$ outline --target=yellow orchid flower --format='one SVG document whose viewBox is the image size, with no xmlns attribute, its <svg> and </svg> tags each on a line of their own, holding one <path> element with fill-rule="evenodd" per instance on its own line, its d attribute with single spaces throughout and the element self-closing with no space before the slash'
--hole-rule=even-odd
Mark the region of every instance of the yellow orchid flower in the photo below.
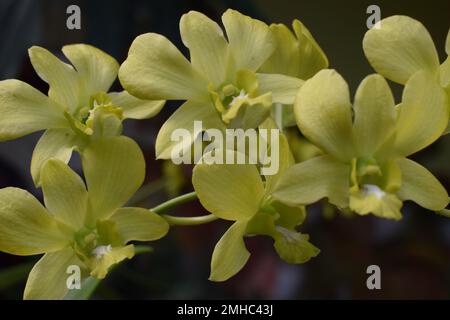
<svg viewBox="0 0 450 320">
<path fill-rule="evenodd" d="M 171 150 L 177 143 L 170 140 L 172 132 L 176 129 L 184 128 L 194 135 L 193 124 L 194 120 L 201 121 L 205 130 L 210 128 L 225 129 L 224 127 L 255 128 L 269 115 L 272 103 L 292 104 L 298 89 L 304 82 L 300 79 L 283 75 L 255 73 L 272 54 L 276 47 L 276 42 L 272 33 L 266 24 L 229 9 L 223 14 L 222 19 L 227 35 L 226 39 L 219 25 L 201 13 L 193 11 L 183 15 L 180 21 L 180 31 L 183 42 L 190 52 L 189 62 L 168 39 L 159 34 L 149 33 L 138 36 L 131 45 L 128 57 L 119 70 L 119 79 L 124 88 L 133 95 L 142 99 L 187 100 L 167 121 L 162 127 L 156 140 L 156 154 L 158 158 L 166 159 L 170 158 Z"/>
<path fill-rule="evenodd" d="M 373 68 L 380 74 L 393 81 L 404 85 L 412 75 L 421 70 L 425 70 L 434 75 L 434 80 L 438 82 L 447 92 L 450 107 L 450 29 L 447 36 L 445 49 L 447 54 L 447 58 L 441 65 L 438 54 L 432 38 L 426 28 L 418 21 L 407 16 L 396 15 L 384 19 L 380 21 L 378 26 L 371 29 L 366 33 L 363 42 L 363 46 L 365 54 Z"/>
<path fill-rule="evenodd" d="M 0 141 L 11 140 L 37 131 L 46 130 L 35 148 L 31 164 L 31 172 L 36 185 L 40 185 L 40 170 L 44 162 L 51 158 L 59 159 L 67 163 L 74 149 L 81 150 L 91 136 L 116 135 L 121 133 L 122 127 L 121 123 L 125 119 L 142 119 L 151 117 L 157 114 L 163 106 L 164 101 L 148 101 L 137 99 L 124 91 L 107 93 L 117 76 L 119 66 L 115 59 L 97 48 L 83 44 L 75 44 L 62 47 L 64 54 L 74 66 L 66 64 L 44 48 L 35 46 L 29 49 L 29 54 L 31 62 L 38 75 L 49 84 L 48 97 L 26 83 L 13 79 L 0 81 Z"/>
<path fill-rule="evenodd" d="M 272 198 L 273 189 L 282 173 L 293 163 L 293 158 L 289 150 L 286 138 L 281 134 L 280 139 L 280 169 L 277 175 L 266 176 L 264 182 L 260 176 L 256 165 L 244 164 L 196 164 L 193 173 L 192 182 L 201 203 L 206 209 L 219 218 L 234 222 L 215 247 L 212 258 L 210 280 L 215 281 L 225 281 L 239 272 L 246 263 L 250 255 L 244 244 L 244 235 L 265 235 L 274 238 L 274 247 L 281 258 L 290 263 L 304 263 L 319 253 L 319 249 L 310 243 L 308 235 L 300 233 L 294 228 L 305 221 L 306 213 L 304 207 L 287 205 Z M 237 152 L 226 149 L 227 157 L 237 157 Z"/>
<path fill-rule="evenodd" d="M 90 143 L 82 155 L 82 162 L 87 185 L 87 191 L 83 180 L 62 161 L 54 159 L 47 160 L 42 168 L 41 177 L 46 209 L 30 194 L 24 190 L 16 188 L 5 188 L 0 190 L 0 251 L 18 255 L 28 255 L 45 254 L 30 272 L 24 293 L 24 299 L 62 299 L 68 291 L 66 270 L 71 266 L 79 267 L 83 277 L 92 276 L 100 279 L 105 277 L 110 267 L 123 260 L 132 258 L 134 254 L 134 246 L 126 243 L 133 240 L 144 241 L 156 240 L 164 236 L 168 230 L 168 224 L 163 218 L 145 209 L 137 208 L 121 208 L 141 185 L 145 174 L 145 164 L 143 156 L 137 144 L 128 137 L 103 137 Z"/>
<path fill-rule="evenodd" d="M 366 77 L 359 86 L 352 106 L 350 101 L 348 85 L 340 75 L 333 70 L 322 70 L 300 88 L 294 108 L 298 126 L 304 135 L 323 150 L 325 154 L 295 165 L 288 169 L 275 188 L 274 198 L 291 205 L 304 205 L 313 203 L 327 196 L 329 201 L 341 208 L 348 208 L 362 215 L 371 213 L 384 218 L 401 219 L 400 209 L 404 200 L 412 200 L 427 209 L 437 211 L 445 208 L 448 203 L 448 194 L 436 178 L 425 168 L 406 157 L 426 147 L 436 140 L 446 128 L 448 116 L 447 97 L 443 90 L 433 79 L 434 75 L 424 71 L 417 72 L 406 82 L 401 104 L 395 106 L 392 93 L 385 79 L 377 74 Z"/>
</svg>

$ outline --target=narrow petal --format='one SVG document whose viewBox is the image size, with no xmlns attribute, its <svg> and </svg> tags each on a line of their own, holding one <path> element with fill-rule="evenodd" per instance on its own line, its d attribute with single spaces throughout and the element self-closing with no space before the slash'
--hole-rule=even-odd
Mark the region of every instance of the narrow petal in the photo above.
<svg viewBox="0 0 450 320">
<path fill-rule="evenodd" d="M 79 99 L 82 92 L 81 82 L 77 73 L 72 66 L 63 62 L 50 52 L 42 47 L 34 46 L 28 50 L 30 60 L 34 69 L 41 79 L 48 83 L 50 87 L 48 94 L 50 98 L 69 110 L 74 111 L 79 105 Z"/>
<path fill-rule="evenodd" d="M 201 121 L 202 129 L 205 130 L 212 128 L 222 130 L 226 129 L 221 119 L 213 105 L 210 101 L 187 101 L 174 112 L 161 128 L 156 139 L 156 157 L 159 159 L 170 159 L 172 151 L 176 146 L 188 142 L 173 139 L 172 136 L 176 130 L 186 130 L 191 133 L 189 146 L 184 146 L 187 148 L 194 142 L 200 132 L 195 132 L 194 127 L 194 121 Z"/>
<path fill-rule="evenodd" d="M 87 103 L 90 96 L 96 93 L 103 92 L 107 92 L 117 77 L 119 66 L 118 62 L 112 57 L 101 50 L 90 45 L 82 44 L 74 44 L 72 45 L 67 45 L 62 48 L 63 53 L 70 61 L 76 69 L 83 87 L 84 94 L 84 98 Z"/>
<path fill-rule="evenodd" d="M 35 265 L 29 274 L 24 293 L 24 299 L 29 300 L 59 300 L 64 298 L 68 291 L 68 283 L 69 278 L 71 275 L 72 269 L 73 267 L 76 273 L 76 267 L 80 268 L 80 277 L 82 274 L 83 264 L 76 256 L 72 248 L 69 247 L 52 253 L 45 254 Z"/>
<path fill-rule="evenodd" d="M 245 164 L 197 164 L 193 171 L 192 183 L 202 205 L 210 212 L 223 219 L 230 220 L 250 219 L 258 210 L 261 201 L 264 195 L 264 187 L 258 171 L 255 165 Z M 235 159 L 236 153 L 228 150 L 226 153 L 227 158 L 231 158 Z"/>
<path fill-rule="evenodd" d="M 244 15 L 234 10 L 228 9 L 222 16 L 222 21 L 225 27 L 229 43 L 229 47 L 235 63 L 236 70 L 243 69 L 249 69 L 255 72 L 271 55 L 276 47 L 276 42 L 268 26 L 263 22 Z"/>
<path fill-rule="evenodd" d="M 450 29 L 449 29 L 447 34 L 447 38 L 445 42 L 445 51 L 450 57 Z"/>
<path fill-rule="evenodd" d="M 367 77 L 362 81 L 356 93 L 354 105 L 354 132 L 359 154 L 361 156 L 372 156 L 385 141 L 394 133 L 396 118 L 395 102 L 391 91 L 385 79 L 382 76 L 374 74 Z"/>
<path fill-rule="evenodd" d="M 141 185 L 144 179 L 145 173 L 145 161 L 142 152 L 137 144 L 129 138 L 121 136 L 119 137 L 105 137 L 93 140 L 87 148 L 82 152 L 82 164 L 88 188 L 91 213 L 88 219 L 89 223 L 92 224 L 99 219 L 109 217 L 118 208 L 128 201 L 131 197 Z"/>
<path fill-rule="evenodd" d="M 220 86 L 225 79 L 228 60 L 228 44 L 224 37 L 223 32 L 219 25 L 200 12 L 192 11 L 183 15 L 180 21 L 180 32 L 184 45 L 189 48 L 192 65 L 203 74 L 216 86 Z"/>
<path fill-rule="evenodd" d="M 416 152 L 428 146 L 440 137 L 447 127 L 449 117 L 448 102 L 446 94 L 439 84 L 435 76 L 423 71 L 415 74 L 407 83 L 404 89 L 402 100 L 398 112 L 397 128 L 395 146 L 396 152 L 403 156 L 407 156 Z"/>
<path fill-rule="evenodd" d="M 272 96 L 273 103 L 277 103 L 289 105 L 289 104 L 293 104 L 299 89 L 303 85 L 304 81 L 300 79 L 292 77 L 279 74 L 257 74 L 260 94 L 271 92 Z"/>
<path fill-rule="evenodd" d="M 138 208 L 119 208 L 110 219 L 115 222 L 119 233 L 125 242 L 128 242 L 133 240 L 142 241 L 150 241 L 157 240 L 165 236 L 169 229 L 168 223 L 160 216 L 146 209 Z"/>
<path fill-rule="evenodd" d="M 399 197 L 405 200 L 411 200 L 423 207 L 430 210 L 437 211 L 444 209 L 448 205 L 449 199 L 448 193 L 442 185 L 426 168 L 411 160 L 405 158 L 397 161 L 402 173 L 402 183 L 399 191 L 398 192 Z"/>
<path fill-rule="evenodd" d="M 57 222 L 35 198 L 25 190 L 10 187 L 8 188 L 0 189 L 0 251 L 18 255 L 31 255 L 60 250 L 69 243 L 70 234 L 64 234 Z"/>
<path fill-rule="evenodd" d="M 281 178 L 287 169 L 295 163 L 295 161 L 290 149 L 288 141 L 284 134 L 280 134 L 278 142 L 278 150 L 271 150 L 270 146 L 268 151 L 271 156 L 274 157 L 272 153 L 278 152 L 278 172 L 273 175 L 265 175 L 265 191 L 267 195 L 272 193 L 277 183 Z M 276 161 L 274 158 L 272 161 Z"/>
<path fill-rule="evenodd" d="M 424 26 L 418 21 L 406 16 L 392 16 L 379 21 L 379 28 L 375 27 L 366 32 L 363 42 L 363 46 L 365 54 L 373 68 L 380 74 L 393 81 L 404 85 L 410 77 L 416 72 L 423 69 L 433 72 L 439 67 L 439 60 L 434 43 L 430 35 Z"/>
<path fill-rule="evenodd" d="M 328 59 L 323 51 L 313 37 L 309 30 L 299 20 L 295 19 L 293 22 L 293 28 L 297 38 L 299 42 L 299 57 L 300 61 L 298 77 L 305 80 L 310 78 L 322 69 L 327 68 L 329 64 Z"/>
<path fill-rule="evenodd" d="M 41 179 L 45 202 L 46 207 L 52 215 L 61 221 L 77 230 L 81 229 L 84 224 L 87 211 L 88 195 L 84 182 L 67 164 L 59 160 L 51 159 L 44 164 L 41 171 L 42 175 Z"/>
<path fill-rule="evenodd" d="M 352 123 L 351 106 L 348 86 L 344 79 L 335 71 L 326 69 L 321 71 L 305 83 L 300 90 L 295 103 L 294 109 L 297 123 L 300 129 L 307 138 L 327 152 L 342 160 L 348 160 L 353 156 Z"/>
<path fill-rule="evenodd" d="M 0 141 L 11 140 L 31 133 L 49 128 L 62 128 L 67 126 L 67 124 L 61 107 L 46 96 L 26 83 L 18 80 L 5 80 L 0 82 Z"/>
<path fill-rule="evenodd" d="M 239 272 L 247 262 L 250 256 L 250 254 L 247 249 L 243 238 L 246 230 L 247 224 L 246 222 L 236 222 L 229 228 L 216 245 L 212 256 L 211 269 L 209 280 L 219 282 L 227 280 Z"/>
<path fill-rule="evenodd" d="M 447 55 L 450 55 L 450 28 L 449 31 L 447 35 L 446 42 L 446 51 Z"/>
<path fill-rule="evenodd" d="M 39 140 L 33 152 L 31 163 L 31 175 L 36 186 L 40 186 L 40 174 L 42 165 L 49 159 L 58 159 L 68 164 L 76 144 L 76 138 L 71 129 L 50 129 L 45 131 Z"/>
<path fill-rule="evenodd" d="M 327 155 L 325 156 L 319 156 L 293 166 L 286 170 L 283 176 L 278 183 L 274 190 L 273 197 L 291 206 L 312 204 L 321 199 L 327 197 L 330 203 L 337 205 L 339 207 L 344 208 L 348 206 L 348 200 L 349 178 L 350 170 L 349 166 L 338 162 Z"/>
<path fill-rule="evenodd" d="M 289 263 L 294 264 L 299 264 L 304 263 L 308 261 L 312 258 L 317 256 L 321 251 L 307 240 L 309 240 L 309 236 L 298 232 L 281 227 L 277 227 L 277 232 L 274 238 L 275 239 L 274 246 L 281 259 Z"/>
<path fill-rule="evenodd" d="M 131 94 L 142 99 L 155 100 L 185 100 L 206 95 L 208 83 L 204 78 L 195 71 L 189 62 L 180 52 L 168 39 L 161 35 L 153 33 L 149 33 L 138 36 L 133 42 L 129 51 L 128 57 L 119 70 L 119 78 L 123 87 Z"/>
<path fill-rule="evenodd" d="M 161 100 L 143 100 L 135 97 L 131 95 L 125 91 L 120 92 L 116 92 L 108 94 L 112 101 L 113 105 L 120 107 L 123 111 L 123 117 L 133 119 L 146 119 L 151 118 L 158 114 L 161 110 L 165 103 L 165 101 Z"/>
</svg>

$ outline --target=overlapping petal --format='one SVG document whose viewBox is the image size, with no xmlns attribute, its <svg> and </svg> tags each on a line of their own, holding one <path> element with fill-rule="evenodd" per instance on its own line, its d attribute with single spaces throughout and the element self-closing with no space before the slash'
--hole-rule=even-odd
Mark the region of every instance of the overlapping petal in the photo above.
<svg viewBox="0 0 450 320">
<path fill-rule="evenodd" d="M 147 119 L 152 117 L 156 115 L 160 112 L 166 102 L 162 100 L 143 100 L 135 97 L 131 95 L 126 91 L 116 92 L 110 93 L 107 95 L 111 98 L 113 105 L 121 108 L 123 112 L 123 117 L 133 119 Z"/>
<path fill-rule="evenodd" d="M 293 77 L 283 75 L 279 74 L 263 74 L 259 73 L 257 76 L 259 88 L 260 92 L 264 93 L 267 92 L 272 92 L 272 99 L 273 103 L 288 104 L 293 104 L 299 89 L 300 89 L 304 82 L 303 80 Z"/>
<path fill-rule="evenodd" d="M 440 182 L 425 168 L 414 161 L 405 158 L 397 160 L 399 166 L 402 173 L 402 183 L 398 195 L 404 200 L 412 200 L 421 206 L 430 210 L 437 211 L 444 209 L 447 205 L 449 201 L 449 197 L 447 192 Z"/>
<path fill-rule="evenodd" d="M 296 120 L 299 127 L 303 134 L 310 140 L 325 151 L 342 160 L 348 160 L 354 155 L 353 142 L 351 104 L 349 94 L 349 89 L 347 83 L 336 71 L 327 69 L 319 72 L 312 78 L 304 83 L 299 92 L 295 102 L 294 109 Z"/>
<path fill-rule="evenodd" d="M 211 271 L 209 280 L 218 282 L 227 280 L 233 276 L 241 270 L 248 260 L 250 256 L 250 254 L 247 249 L 243 238 L 246 230 L 247 224 L 244 220 L 240 222 L 235 222 L 226 232 L 215 246 L 211 263 Z"/>
<path fill-rule="evenodd" d="M 184 45 L 189 48 L 191 62 L 194 68 L 198 70 L 203 74 L 207 76 L 208 80 L 218 87 L 225 80 L 228 63 L 228 44 L 219 25 L 200 12 L 195 11 L 191 11 L 182 16 L 180 22 L 180 32 Z"/>
<path fill-rule="evenodd" d="M 385 79 L 379 75 L 370 75 L 362 81 L 356 93 L 354 104 L 354 133 L 358 151 L 360 156 L 372 156 L 378 149 L 393 133 L 395 129 L 396 118 L 395 103 L 392 93 Z"/>
<path fill-rule="evenodd" d="M 78 107 L 79 99 L 82 92 L 82 85 L 75 69 L 70 65 L 63 62 L 55 56 L 49 51 L 41 47 L 34 46 L 29 49 L 29 57 L 34 69 L 41 79 L 48 83 L 50 87 L 48 95 L 52 99 L 68 110 L 74 111 Z"/>
<path fill-rule="evenodd" d="M 0 189 L 0 250 L 11 254 L 20 255 L 32 255 L 56 251 L 61 249 L 68 245 L 71 234 L 61 228 L 57 222 L 35 198 L 25 190 L 10 187 L 8 188 Z"/>
<path fill-rule="evenodd" d="M 422 71 L 417 73 L 407 82 L 403 93 L 402 102 L 399 106 L 396 134 L 395 149 L 397 153 L 403 156 L 407 156 L 416 152 L 428 146 L 440 137 L 447 127 L 449 117 L 448 100 L 447 96 L 444 91 L 439 85 L 437 76 L 426 71 Z"/>
<path fill-rule="evenodd" d="M 379 73 L 391 80 L 404 85 L 410 77 L 419 70 L 425 69 L 431 72 L 436 71 L 439 65 L 439 59 L 432 38 L 424 26 L 418 21 L 406 16 L 392 16 L 382 20 L 373 28 L 366 32 L 363 42 L 364 52 L 373 68 Z"/>
<path fill-rule="evenodd" d="M 67 273 L 69 267 L 79 267 L 81 272 L 84 264 L 77 258 L 72 248 L 68 247 L 59 251 L 45 254 L 34 266 L 29 275 L 24 292 L 24 299 L 31 300 L 50 300 L 63 299 L 68 291 L 68 282 L 70 274 Z"/>
<path fill-rule="evenodd" d="M 159 132 L 156 141 L 156 157 L 159 159 L 170 159 L 172 156 L 172 151 L 177 151 L 173 149 L 178 146 L 182 150 L 189 147 L 192 144 L 201 132 L 194 132 L 194 121 L 201 121 L 202 127 L 205 130 L 212 128 L 222 130 L 226 129 L 213 105 L 208 101 L 198 101 L 192 100 L 186 102 L 175 111 L 165 123 L 164 123 Z M 177 129 L 182 130 L 184 129 L 191 133 L 191 143 L 184 145 L 185 141 L 179 137 L 179 141 L 175 140 L 178 138 L 172 136 Z"/>
<path fill-rule="evenodd" d="M 228 9 L 222 16 L 222 21 L 225 27 L 227 36 L 229 43 L 229 48 L 234 60 L 235 66 L 235 70 L 244 69 L 249 69 L 255 72 L 271 55 L 276 47 L 276 42 L 268 26 L 263 22 L 244 15 L 234 10 Z"/>
<path fill-rule="evenodd" d="M 76 138 L 71 129 L 67 128 L 62 129 L 52 129 L 46 130 L 37 143 L 33 152 L 31 162 L 31 175 L 36 186 L 40 186 L 40 174 L 42 165 L 49 159 L 58 159 L 68 164 L 76 144 Z"/>
<path fill-rule="evenodd" d="M 0 81 L 0 141 L 11 140 L 31 133 L 49 128 L 63 128 L 68 126 L 64 116 L 62 107 L 34 88 L 22 81 L 12 79 L 8 80 Z"/>
<path fill-rule="evenodd" d="M 88 217 L 88 224 L 92 224 L 99 219 L 106 218 L 112 215 L 114 211 L 128 201 L 131 197 L 141 185 L 144 179 L 145 173 L 145 163 L 143 155 L 138 145 L 128 137 L 121 136 L 119 137 L 105 137 L 93 140 L 87 148 L 82 152 L 82 163 L 87 185 L 89 191 L 90 213 Z"/>
<path fill-rule="evenodd" d="M 223 219 L 230 220 L 236 220 L 249 219 L 257 213 L 261 201 L 264 195 L 264 187 L 258 171 L 255 165 L 245 164 L 197 164 L 193 171 L 192 183 L 202 205 L 210 212 Z M 227 157 L 235 157 L 236 152 L 228 150 L 225 152 Z"/>
<path fill-rule="evenodd" d="M 142 99 L 155 100 L 186 100 L 207 95 L 208 82 L 203 76 L 198 73 L 184 56 L 180 52 L 168 39 L 161 35 L 153 33 L 148 33 L 139 36 L 134 40 L 130 48 L 128 56 L 126 60 L 121 66 L 119 72 L 119 78 L 123 87 L 131 94 Z"/>
<path fill-rule="evenodd" d="M 273 195 L 274 198 L 292 206 L 311 204 L 323 198 L 328 198 L 331 203 L 343 208 L 348 206 L 348 195 L 350 167 L 334 159 L 328 155 L 316 157 L 295 165 L 287 169 L 276 186 Z"/>
<path fill-rule="evenodd" d="M 119 208 L 109 219 L 115 222 L 119 233 L 125 242 L 128 242 L 133 240 L 142 241 L 151 241 L 159 239 L 166 235 L 169 229 L 168 223 L 160 216 L 148 210 L 140 208 Z"/>
<path fill-rule="evenodd" d="M 88 194 L 83 180 L 63 162 L 59 160 L 51 159 L 46 162 L 42 169 L 42 187 L 44 195 L 45 204 L 50 213 L 59 220 L 77 230 L 83 228 L 88 207 Z"/>
<path fill-rule="evenodd" d="M 71 45 L 67 45 L 62 48 L 64 54 L 74 66 L 77 72 L 82 88 L 81 96 L 79 98 L 80 103 L 88 103 L 90 95 L 100 92 L 107 92 L 117 77 L 119 65 L 115 59 L 101 50 L 90 45 L 82 44 L 75 44 Z"/>
</svg>

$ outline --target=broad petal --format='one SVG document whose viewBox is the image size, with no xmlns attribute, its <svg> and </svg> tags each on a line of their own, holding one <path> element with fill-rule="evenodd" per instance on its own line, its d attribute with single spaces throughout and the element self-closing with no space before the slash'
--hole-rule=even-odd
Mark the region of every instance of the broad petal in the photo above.
<svg viewBox="0 0 450 320">
<path fill-rule="evenodd" d="M 299 42 L 299 50 L 300 68 L 299 72 L 298 77 L 305 80 L 310 78 L 315 75 L 319 71 L 328 67 L 329 64 L 328 59 L 323 51 L 313 37 L 309 30 L 299 20 L 295 19 L 293 22 L 293 28 L 297 38 Z"/>
<path fill-rule="evenodd" d="M 260 94 L 271 92 L 272 96 L 273 103 L 278 103 L 288 105 L 293 104 L 299 89 L 303 85 L 304 81 L 300 79 L 292 77 L 279 74 L 261 74 L 257 74 L 257 75 Z"/>
<path fill-rule="evenodd" d="M 287 169 L 275 188 L 273 197 L 284 203 L 292 206 L 312 204 L 321 199 L 327 197 L 330 203 L 337 205 L 339 207 L 344 208 L 348 206 L 348 196 L 350 167 L 335 160 L 326 154 L 325 156 L 319 156 L 297 164 Z"/>
<path fill-rule="evenodd" d="M 119 107 L 123 110 L 123 117 L 133 119 L 145 119 L 152 118 L 160 112 L 166 102 L 162 100 L 143 100 L 135 97 L 124 91 L 121 92 L 114 92 L 108 94 L 111 99 L 113 104 Z"/>
<path fill-rule="evenodd" d="M 9 188 L 0 189 L 0 251 L 18 255 L 33 255 L 60 250 L 69 244 L 70 234 L 65 234 L 56 221 L 36 199 L 26 191 L 21 189 L 9 187 Z"/>
<path fill-rule="evenodd" d="M 194 100 L 186 102 L 175 111 L 163 125 L 160 130 L 156 139 L 156 155 L 157 159 L 172 159 L 172 151 L 176 146 L 180 146 L 184 143 L 188 143 L 190 145 L 183 146 L 187 148 L 194 142 L 200 132 L 195 132 L 194 127 L 194 121 L 201 121 L 202 129 L 205 130 L 212 128 L 222 130 L 226 129 L 213 104 L 209 101 L 192 101 Z M 190 137 L 191 143 L 184 141 L 174 141 L 172 135 L 182 130 L 186 130 L 191 133 Z"/>
<path fill-rule="evenodd" d="M 411 200 L 423 207 L 430 210 L 437 211 L 444 209 L 448 205 L 449 199 L 448 193 L 442 185 L 426 168 L 411 160 L 404 158 L 397 161 L 398 164 L 402 173 L 402 183 L 399 191 L 398 192 L 399 197 L 405 200 Z"/>
<path fill-rule="evenodd" d="M 11 140 L 31 133 L 49 128 L 62 128 L 67 126 L 63 109 L 57 104 L 40 92 L 24 82 L 17 80 L 5 80 L 0 82 L 0 141 Z"/>
<path fill-rule="evenodd" d="M 403 92 L 402 103 L 399 105 L 395 146 L 395 151 L 402 156 L 407 156 L 416 152 L 428 146 L 440 137 L 447 127 L 449 117 L 448 102 L 445 91 L 440 87 L 436 76 L 424 71 L 417 73 L 407 82 Z"/>
<path fill-rule="evenodd" d="M 348 86 L 344 79 L 335 71 L 326 69 L 321 71 L 303 85 L 298 94 L 294 107 L 295 114 L 297 123 L 300 129 L 307 138 L 327 152 L 342 160 L 348 160 L 354 156 L 353 146 L 352 125 L 351 105 Z"/>
<path fill-rule="evenodd" d="M 255 72 L 271 55 L 276 47 L 276 42 L 268 26 L 263 22 L 244 15 L 234 10 L 228 9 L 222 16 L 222 21 L 225 27 L 229 43 L 229 47 L 235 63 L 236 70 L 243 69 L 249 69 Z"/>
<path fill-rule="evenodd" d="M 247 262 L 250 256 L 243 239 L 247 225 L 247 222 L 235 222 L 222 237 L 216 245 L 212 256 L 211 269 L 209 280 L 219 282 L 227 280 L 239 272 Z"/>
<path fill-rule="evenodd" d="M 35 265 L 29 274 L 24 293 L 24 299 L 29 300 L 59 300 L 64 298 L 68 291 L 68 281 L 71 274 L 68 270 L 71 271 L 70 266 L 74 271 L 78 267 L 80 271 L 80 276 L 84 265 L 76 256 L 72 248 L 68 247 L 67 248 L 54 252 L 45 254 Z"/>
<path fill-rule="evenodd" d="M 230 220 L 236 220 L 249 219 L 257 213 L 261 201 L 264 195 L 264 186 L 260 177 L 258 170 L 255 165 L 247 164 L 197 164 L 193 170 L 192 183 L 202 205 L 210 212 L 223 219 Z M 227 159 L 235 159 L 236 152 L 228 150 L 225 153 Z"/>
<path fill-rule="evenodd" d="M 219 86 L 225 80 L 228 61 L 228 44 L 219 25 L 200 12 L 195 11 L 191 11 L 182 16 L 180 22 L 180 32 L 184 45 L 189 48 L 192 65 L 208 78 L 214 85 Z"/>
<path fill-rule="evenodd" d="M 82 152 L 82 164 L 88 188 L 90 205 L 90 215 L 88 218 L 89 224 L 95 224 L 98 219 L 110 217 L 114 211 L 128 201 L 141 185 L 145 176 L 145 161 L 142 152 L 137 144 L 129 138 L 121 136 L 119 137 L 103 137 L 92 141 L 88 147 Z"/>
<path fill-rule="evenodd" d="M 308 261 L 312 258 L 317 256 L 321 251 L 307 240 L 309 240 L 309 236 L 298 232 L 281 227 L 276 227 L 277 232 L 274 238 L 275 239 L 274 246 L 281 259 L 289 263 L 294 264 L 300 264 L 304 263 Z"/>
<path fill-rule="evenodd" d="M 39 140 L 32 154 L 31 167 L 31 175 L 36 186 L 40 186 L 40 174 L 42 165 L 49 159 L 57 159 L 63 161 L 64 163 L 68 163 L 71 157 L 73 150 L 76 145 L 76 138 L 71 129 L 50 129 L 45 131 Z"/>
<path fill-rule="evenodd" d="M 361 156 L 372 156 L 378 149 L 393 133 L 395 128 L 396 118 L 395 102 L 391 91 L 386 81 L 382 76 L 375 74 L 367 77 L 362 81 L 356 93 L 354 104 L 354 132 L 359 154 Z"/>
<path fill-rule="evenodd" d="M 299 44 L 294 34 L 290 31 L 288 27 L 283 24 L 271 24 L 270 29 L 277 43 L 276 49 L 259 70 L 260 73 L 281 74 L 293 77 L 299 77 L 300 63 L 300 55 Z"/>
<path fill-rule="evenodd" d="M 90 45 L 82 44 L 75 44 L 71 45 L 67 45 L 62 48 L 64 55 L 66 56 L 76 69 L 83 87 L 84 98 L 83 102 L 88 103 L 91 95 L 100 92 L 107 92 L 117 77 L 119 66 L 118 62 L 112 57 L 101 50 Z"/>
<path fill-rule="evenodd" d="M 160 216 L 146 209 L 138 208 L 119 208 L 109 219 L 115 222 L 119 233 L 125 242 L 126 243 L 133 240 L 142 241 L 150 241 L 157 240 L 165 236 L 169 229 L 168 223 Z"/>
<path fill-rule="evenodd" d="M 46 208 L 59 220 L 77 230 L 81 229 L 84 224 L 87 211 L 88 195 L 84 182 L 70 167 L 60 160 L 50 159 L 42 166 L 42 186 Z"/>
<path fill-rule="evenodd" d="M 373 68 L 380 74 L 393 81 L 404 85 L 410 77 L 416 72 L 423 69 L 433 72 L 439 67 L 439 60 L 434 43 L 430 35 L 424 26 L 418 21 L 406 16 L 392 16 L 382 20 L 375 26 L 366 33 L 363 42 L 363 46 L 365 54 Z"/>
<path fill-rule="evenodd" d="M 48 83 L 50 87 L 48 93 L 50 98 L 69 110 L 73 111 L 78 107 L 80 96 L 82 92 L 81 82 L 77 73 L 72 66 L 63 62 L 50 52 L 42 47 L 34 46 L 28 50 L 30 60 L 34 69 L 41 79 Z"/>
<path fill-rule="evenodd" d="M 190 63 L 168 39 L 161 35 L 153 33 L 149 33 L 138 36 L 133 42 L 129 51 L 128 57 L 121 66 L 119 72 L 119 78 L 122 85 L 129 93 L 141 99 L 156 100 L 186 100 L 206 95 L 208 92 L 207 88 L 208 84 L 206 80 L 194 70 Z"/>
</svg>

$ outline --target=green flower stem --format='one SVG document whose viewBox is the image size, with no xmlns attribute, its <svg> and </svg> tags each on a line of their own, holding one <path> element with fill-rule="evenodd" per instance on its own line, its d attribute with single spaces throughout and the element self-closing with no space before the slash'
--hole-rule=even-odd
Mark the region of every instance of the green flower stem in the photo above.
<svg viewBox="0 0 450 320">
<path fill-rule="evenodd" d="M 162 215 L 162 216 L 170 225 L 187 226 L 192 226 L 204 224 L 214 221 L 218 219 L 215 215 L 211 214 L 207 215 L 194 217 L 179 217 L 168 215 Z"/>
<path fill-rule="evenodd" d="M 169 200 L 149 210 L 151 210 L 151 211 L 159 214 L 172 208 L 180 205 L 197 199 L 197 195 L 196 192 L 192 192 L 177 197 Z"/>
<path fill-rule="evenodd" d="M 180 217 L 168 215 L 165 214 L 161 216 L 171 225 L 186 226 L 192 226 L 204 224 L 214 221 L 218 219 L 215 215 L 211 214 L 202 216 L 192 217 Z M 167 210 L 180 205 L 197 199 L 197 195 L 195 191 L 177 197 L 167 201 L 149 210 L 159 214 Z"/>
</svg>

